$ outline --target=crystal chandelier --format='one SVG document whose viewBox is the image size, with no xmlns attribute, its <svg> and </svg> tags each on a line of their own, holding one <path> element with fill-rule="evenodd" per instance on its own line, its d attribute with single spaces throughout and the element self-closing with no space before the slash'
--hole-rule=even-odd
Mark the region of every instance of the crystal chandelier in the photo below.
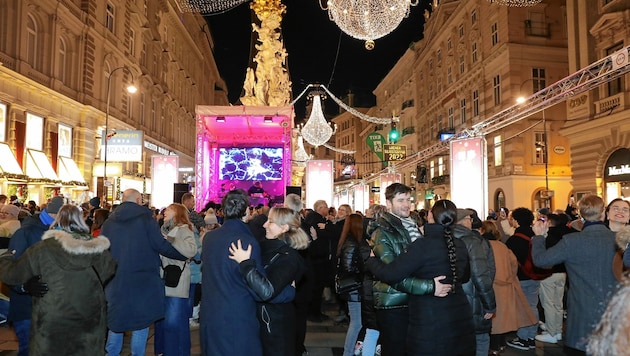
<svg viewBox="0 0 630 356">
<path fill-rule="evenodd" d="M 211 13 L 215 13 L 224 12 L 250 0 L 175 0 L 178 7 L 181 12 Z"/>
<path fill-rule="evenodd" d="M 365 47 L 369 50 L 374 49 L 374 40 L 382 37 L 388 34 L 398 27 L 402 20 L 409 15 L 410 7 L 418 5 L 418 0 L 328 0 L 327 7 L 321 6 L 323 10 L 328 10 L 330 20 L 334 21 L 343 32 L 355 38 L 366 41 Z"/>
<path fill-rule="evenodd" d="M 514 7 L 522 7 L 533 6 L 541 2 L 543 0 L 489 0 L 489 2 L 498 4 L 499 5 Z"/>
<path fill-rule="evenodd" d="M 313 94 L 313 100 L 311 113 L 307 122 L 300 130 L 301 136 L 310 144 L 316 147 L 325 144 L 336 131 L 336 126 L 334 129 L 326 120 L 322 111 L 320 93 L 317 92 Z"/>
<path fill-rule="evenodd" d="M 312 155 L 307 154 L 304 147 L 303 138 L 302 136 L 298 136 L 297 140 L 297 144 L 298 148 L 297 149 L 294 153 L 294 160 L 298 166 L 305 166 L 307 161 L 311 159 Z"/>
</svg>

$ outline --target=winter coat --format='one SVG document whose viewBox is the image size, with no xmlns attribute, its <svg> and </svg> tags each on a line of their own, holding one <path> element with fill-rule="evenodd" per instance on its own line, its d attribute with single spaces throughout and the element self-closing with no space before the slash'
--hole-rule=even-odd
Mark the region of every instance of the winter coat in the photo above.
<svg viewBox="0 0 630 356">
<path fill-rule="evenodd" d="M 14 261 L 10 254 L 0 259 L 0 277 L 3 282 L 15 285 L 22 284 L 34 276 L 41 275 L 44 282 L 48 283 L 49 291 L 44 297 L 34 298 L 29 349 L 29 355 L 103 355 L 106 331 L 106 305 L 103 284 L 110 280 L 116 270 L 116 263 L 108 250 L 110 243 L 106 237 L 93 238 L 87 233 L 78 235 L 59 230 L 48 230 L 42 237 L 43 241 L 30 248 L 18 259 Z M 86 240 L 75 237 L 80 236 Z"/>
<path fill-rule="evenodd" d="M 522 327 L 532 325 L 536 323 L 537 319 L 533 314 L 526 298 L 522 290 L 517 276 L 518 268 L 518 264 L 516 258 L 510 249 L 501 241 L 491 240 L 489 242 L 493 252 L 496 271 L 493 286 L 496 299 L 496 313 L 492 320 L 492 334 L 503 334 L 517 330 Z"/>
<path fill-rule="evenodd" d="M 257 302 L 257 315 L 260 326 L 260 335 L 263 346 L 263 355 L 286 356 L 295 354 L 295 337 L 291 337 L 295 332 L 295 310 L 292 301 L 295 294 L 294 289 L 291 284 L 300 280 L 306 271 L 306 263 L 297 251 L 293 249 L 283 241 L 278 239 L 266 239 L 260 243 L 266 276 L 257 271 L 255 262 L 250 259 L 240 263 L 240 270 L 249 287 L 259 295 L 261 299 L 269 302 Z"/>
<path fill-rule="evenodd" d="M 14 255 L 14 259 L 18 258 L 31 246 L 41 241 L 42 235 L 49 229 L 49 225 L 42 222 L 40 218 L 41 213 L 33 216 L 27 217 L 22 221 L 20 229 L 16 230 L 9 242 L 9 251 L 15 251 Z M 31 316 L 32 305 L 31 296 L 22 292 L 20 286 L 16 286 L 11 288 L 9 297 L 11 301 L 9 307 L 8 321 L 13 321 L 30 320 Z"/>
<path fill-rule="evenodd" d="M 159 227 L 150 210 L 145 207 L 132 202 L 124 202 L 109 215 L 101 230 L 102 234 L 109 237 L 111 245 L 110 250 L 113 257 L 118 263 L 117 273 L 105 289 L 108 305 L 108 328 L 115 332 L 119 332 L 144 329 L 156 321 L 164 317 L 164 307 L 165 285 L 160 275 L 161 265 L 160 255 L 185 261 L 185 256 L 181 255 L 162 235 Z"/>
<path fill-rule="evenodd" d="M 182 271 L 177 287 L 171 287 L 165 286 L 165 296 L 172 297 L 185 298 L 189 298 L 191 273 L 189 261 L 183 261 L 162 256 L 160 256 L 162 266 L 165 267 L 172 264 L 178 266 Z M 193 232 L 187 225 L 180 225 L 175 227 L 166 235 L 166 239 L 173 238 L 172 244 L 174 248 L 184 256 L 188 258 L 194 257 L 197 253 L 197 247 Z M 161 269 L 160 273 L 163 278 L 163 269 Z"/>
<path fill-rule="evenodd" d="M 506 242 L 506 246 L 513 252 L 519 264 L 518 272 L 517 276 L 518 276 L 519 281 L 528 280 L 532 280 L 529 276 L 524 273 L 521 267 L 525 264 L 527 258 L 530 251 L 530 242 L 521 237 L 515 235 L 511 235 Z M 520 233 L 525 235 L 531 238 L 535 235 L 531 227 L 527 226 L 527 227 L 520 226 L 515 229 L 515 233 Z"/>
<path fill-rule="evenodd" d="M 390 213 L 386 213 L 379 218 L 374 226 L 370 243 L 375 255 L 381 259 L 384 263 L 390 263 L 406 250 L 411 241 L 408 231 L 404 228 L 400 219 Z M 423 280 L 411 277 L 408 277 L 401 280 L 394 285 L 390 285 L 382 281 L 375 280 L 373 286 L 374 305 L 376 309 L 386 309 L 406 307 L 408 302 L 408 294 L 422 294 L 427 291 L 433 292 L 433 279 Z"/>
<path fill-rule="evenodd" d="M 611 231 L 602 223 L 591 223 L 587 222 L 582 231 L 565 235 L 553 248 L 546 249 L 544 236 L 535 236 L 532 242 L 532 254 L 534 264 L 538 266 L 549 266 L 564 263 L 567 271 L 567 277 L 570 283 L 567 294 L 567 317 L 565 345 L 585 352 L 588 337 L 601 318 L 611 296 L 617 287 L 618 283 L 613 272 L 612 263 L 616 250 L 615 233 Z"/>
<path fill-rule="evenodd" d="M 348 235 L 341 249 L 341 256 L 339 256 L 339 261 L 337 269 L 337 275 L 341 278 L 346 278 L 350 277 L 362 281 L 363 279 L 363 272 L 364 268 L 359 245 L 355 239 Z M 359 289 L 354 291 L 339 294 L 340 298 L 345 301 L 356 302 L 361 302 L 361 294 Z"/>
<path fill-rule="evenodd" d="M 472 308 L 472 312 L 475 329 L 477 334 L 486 334 L 490 332 L 492 327 L 492 319 L 484 319 L 484 313 L 496 313 L 496 307 L 495 296 L 493 288 L 493 281 L 495 277 L 495 264 L 493 252 L 487 240 L 483 239 L 477 231 L 473 231 L 462 225 L 455 225 L 453 228 L 453 236 L 462 240 L 466 246 L 469 258 L 470 266 L 470 280 L 462 286 Z"/>
<path fill-rule="evenodd" d="M 469 261 L 465 243 L 461 240 L 454 237 L 457 281 L 454 286 L 454 290 L 445 297 L 435 297 L 432 292 L 424 295 L 412 295 L 409 299 L 409 325 L 407 335 L 407 351 L 409 355 L 465 355 L 474 353 L 475 347 L 475 330 L 473 325 L 471 308 L 461 285 L 469 280 Z M 425 237 L 416 240 L 409 245 L 408 249 L 389 264 L 383 263 L 376 258 L 369 258 L 365 266 L 379 279 L 393 284 L 406 276 L 412 275 L 418 278 L 431 280 L 435 277 L 442 275 L 446 276 L 442 283 L 453 283 L 454 277 L 449 260 L 449 254 L 444 236 L 443 226 L 436 224 L 426 224 L 425 229 Z"/>
<path fill-rule="evenodd" d="M 202 291 L 200 321 L 200 336 L 203 356 L 226 355 L 247 355 L 258 356 L 262 355 L 262 346 L 259 334 L 259 325 L 256 315 L 256 301 L 262 300 L 249 288 L 241 274 L 239 265 L 232 260 L 228 258 L 230 245 L 240 239 L 244 249 L 251 245 L 251 260 L 255 261 L 257 270 L 263 271 L 260 246 L 246 224 L 238 219 L 226 219 L 221 227 L 207 232 L 203 238 L 202 249 L 202 262 L 204 269 L 202 276 Z"/>
</svg>

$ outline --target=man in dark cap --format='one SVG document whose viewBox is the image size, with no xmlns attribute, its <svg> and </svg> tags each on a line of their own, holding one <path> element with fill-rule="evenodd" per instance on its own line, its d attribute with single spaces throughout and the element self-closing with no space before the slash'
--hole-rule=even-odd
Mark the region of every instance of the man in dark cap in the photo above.
<svg viewBox="0 0 630 356">
<path fill-rule="evenodd" d="M 94 213 L 97 209 L 100 209 L 100 198 L 98 197 L 94 197 L 89 200 L 89 214 L 87 220 L 86 218 L 86 223 L 90 229 L 93 223 Z"/>
<path fill-rule="evenodd" d="M 18 356 L 27 356 L 29 352 L 28 345 L 30 334 L 31 315 L 32 303 L 31 296 L 40 297 L 44 295 L 48 289 L 47 284 L 41 282 L 41 276 L 35 276 L 23 286 L 12 286 L 10 293 L 10 300 L 8 320 L 13 323 L 14 330 L 18 339 L 19 349 Z M 21 227 L 13 235 L 9 243 L 9 250 L 15 250 L 14 257 L 16 260 L 24 253 L 26 249 L 40 241 L 43 233 L 49 229 L 61 207 L 64 205 L 64 198 L 57 196 L 51 199 L 46 208 L 39 213 L 25 218 L 22 222 Z"/>
</svg>

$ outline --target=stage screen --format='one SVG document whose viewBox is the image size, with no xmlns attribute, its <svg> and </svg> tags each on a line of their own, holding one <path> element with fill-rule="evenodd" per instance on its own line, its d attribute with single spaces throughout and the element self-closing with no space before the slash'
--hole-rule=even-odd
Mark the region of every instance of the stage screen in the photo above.
<svg viewBox="0 0 630 356">
<path fill-rule="evenodd" d="M 283 155 L 283 148 L 270 148 L 248 147 L 246 148 L 219 148 L 219 180 L 244 181 L 273 181 L 282 179 Z"/>
</svg>

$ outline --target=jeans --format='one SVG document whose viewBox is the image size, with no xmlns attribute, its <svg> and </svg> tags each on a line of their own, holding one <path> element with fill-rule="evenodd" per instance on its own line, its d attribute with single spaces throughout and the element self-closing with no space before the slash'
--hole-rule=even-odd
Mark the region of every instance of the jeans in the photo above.
<svg viewBox="0 0 630 356">
<path fill-rule="evenodd" d="M 490 336 L 489 332 L 484 334 L 476 334 L 476 356 L 487 356 L 490 346 Z"/>
<path fill-rule="evenodd" d="M 520 283 L 522 289 L 528 301 L 529 306 L 533 314 L 538 321 L 538 310 L 537 308 L 540 282 L 536 280 L 521 280 Z M 538 324 L 537 322 L 530 326 L 522 327 L 517 330 L 517 336 L 522 339 L 534 339 L 537 334 Z"/>
<path fill-rule="evenodd" d="M 27 319 L 13 322 L 13 328 L 18 340 L 19 349 L 18 356 L 29 356 L 29 348 L 30 330 L 31 320 Z"/>
<path fill-rule="evenodd" d="M 551 276 L 545 279 L 540 282 L 540 301 L 543 308 L 544 308 L 545 320 L 547 331 L 550 335 L 554 336 L 562 333 L 563 319 L 563 300 L 566 277 L 566 273 L 553 273 Z"/>
<path fill-rule="evenodd" d="M 188 311 L 188 298 L 169 297 L 165 297 L 165 318 L 155 322 L 155 335 L 154 352 L 157 354 L 163 354 L 169 356 L 189 356 L 191 347 Z"/>
<path fill-rule="evenodd" d="M 362 326 L 361 317 L 361 302 L 351 302 L 347 302 L 350 320 L 346 336 L 344 347 L 344 351 L 343 356 L 354 356 L 354 350 L 357 339 Z"/>
<path fill-rule="evenodd" d="M 194 283 L 191 283 L 190 286 L 189 293 L 189 297 L 187 300 L 187 308 L 188 318 L 193 318 L 193 309 L 195 305 L 195 301 L 196 289 L 198 288 L 198 284 Z M 201 287 L 199 284 L 199 288 Z"/>
<path fill-rule="evenodd" d="M 144 356 L 145 354 L 146 345 L 149 331 L 149 327 L 146 328 L 132 331 L 131 344 L 131 356 Z M 119 356 L 122 349 L 123 343 L 124 333 L 117 333 L 110 330 L 108 334 L 106 346 L 106 356 Z"/>
<path fill-rule="evenodd" d="M 363 342 L 363 346 L 362 355 L 365 356 L 374 356 L 379 337 L 380 332 L 378 330 L 366 328 L 365 335 Z"/>
</svg>

